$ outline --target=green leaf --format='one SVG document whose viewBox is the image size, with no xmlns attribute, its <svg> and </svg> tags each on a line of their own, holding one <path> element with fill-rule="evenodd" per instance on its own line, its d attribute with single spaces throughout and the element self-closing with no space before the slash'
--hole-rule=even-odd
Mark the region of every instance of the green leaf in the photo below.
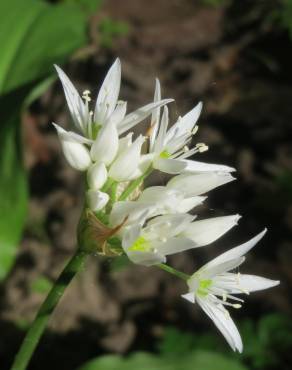
<svg viewBox="0 0 292 370">
<path fill-rule="evenodd" d="M 201 370 L 245 370 L 247 369 L 236 360 L 230 359 L 226 356 L 208 351 L 195 351 L 195 352 L 187 354 L 183 356 L 171 357 L 160 356 L 146 353 L 137 352 L 128 357 L 124 358 L 117 355 L 113 355 L 103 356 L 93 360 L 80 367 L 78 370 L 159 370 L 192 370 L 196 369 Z"/>
<path fill-rule="evenodd" d="M 0 132 L 0 210 L 1 214 L 0 225 L 0 280 L 5 277 L 12 265 L 16 254 L 16 249 L 21 237 L 26 215 L 27 201 L 27 182 L 22 160 L 21 131 L 21 112 L 35 99 L 47 89 L 55 77 L 46 77 L 53 74 L 53 63 L 61 63 L 66 60 L 71 53 L 86 43 L 87 14 L 77 2 L 72 4 L 64 3 L 55 5 L 39 0 L 1 0 L 0 5 L 0 41 L 1 47 L 0 70 L 0 115 L 1 119 Z M 32 82 L 38 83 L 33 88 Z"/>
<path fill-rule="evenodd" d="M 0 43 L 1 47 L 0 70 L 0 94 L 6 93 L 14 89 L 27 83 L 45 76 L 53 70 L 53 63 L 61 63 L 75 50 L 85 44 L 86 40 L 86 15 L 77 4 L 67 4 L 67 3 L 55 5 L 38 0 L 2 0 L 0 3 Z"/>
<path fill-rule="evenodd" d="M 36 84 L 25 98 L 24 103 L 23 101 L 22 108 L 23 110 L 28 109 L 31 104 L 45 93 L 57 78 L 57 74 L 55 74 L 47 77 L 40 81 Z"/>
<path fill-rule="evenodd" d="M 20 239 L 25 219 L 27 204 L 27 183 L 25 171 L 22 163 L 20 121 L 20 112 L 18 108 L 21 104 L 25 95 L 27 94 L 27 89 L 21 90 L 0 98 L 0 115 L 1 119 L 0 134 L 0 212 L 1 216 L 0 221 L 0 279 L 2 279 L 8 272 L 14 260 L 16 252 L 16 248 Z"/>
</svg>

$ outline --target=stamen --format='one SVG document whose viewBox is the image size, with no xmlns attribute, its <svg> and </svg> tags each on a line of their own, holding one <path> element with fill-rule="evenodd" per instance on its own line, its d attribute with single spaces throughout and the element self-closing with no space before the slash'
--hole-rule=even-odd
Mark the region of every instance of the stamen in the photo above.
<svg viewBox="0 0 292 370">
<path fill-rule="evenodd" d="M 199 127 L 200 126 L 196 125 L 191 132 L 192 135 L 195 135 L 198 131 Z"/>
<path fill-rule="evenodd" d="M 183 148 L 183 152 L 186 153 L 190 150 L 188 146 L 186 144 Z"/>
<path fill-rule="evenodd" d="M 198 151 L 198 152 L 202 153 L 208 150 L 209 148 L 206 144 L 202 143 L 198 143 L 198 145 L 197 143 L 195 147 Z"/>
<path fill-rule="evenodd" d="M 89 90 L 85 90 L 84 92 L 83 90 L 82 99 L 87 103 L 91 101 L 91 97 L 90 96 L 91 92 Z"/>
</svg>

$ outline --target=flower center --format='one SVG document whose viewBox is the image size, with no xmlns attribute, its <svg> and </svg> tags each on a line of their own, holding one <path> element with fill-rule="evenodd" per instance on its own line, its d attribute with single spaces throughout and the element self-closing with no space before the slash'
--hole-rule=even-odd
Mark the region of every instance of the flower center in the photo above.
<svg viewBox="0 0 292 370">
<path fill-rule="evenodd" d="M 199 281 L 199 285 L 197 289 L 197 294 L 202 297 L 204 297 L 208 295 L 209 294 L 208 289 L 209 288 L 211 287 L 212 283 L 213 283 L 211 279 L 204 279 Z"/>
<path fill-rule="evenodd" d="M 159 156 L 161 158 L 167 159 L 172 155 L 166 150 L 165 150 L 161 152 Z"/>
<path fill-rule="evenodd" d="M 153 249 L 150 242 L 145 238 L 142 236 L 136 239 L 136 240 L 128 250 L 131 251 L 148 252 L 152 250 Z"/>
</svg>

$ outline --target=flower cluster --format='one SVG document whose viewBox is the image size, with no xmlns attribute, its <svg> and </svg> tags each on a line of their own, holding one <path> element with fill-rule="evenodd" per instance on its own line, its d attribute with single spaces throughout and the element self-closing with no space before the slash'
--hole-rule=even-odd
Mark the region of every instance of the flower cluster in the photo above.
<svg viewBox="0 0 292 370">
<path fill-rule="evenodd" d="M 132 262 L 148 266 L 154 265 L 174 274 L 186 281 L 189 291 L 181 297 L 193 303 L 197 303 L 213 321 L 234 350 L 242 351 L 242 342 L 237 329 L 228 312 L 227 307 L 240 308 L 243 301 L 237 294 L 248 294 L 252 291 L 265 289 L 276 286 L 279 282 L 252 275 L 243 275 L 231 272 L 245 261 L 244 255 L 264 236 L 264 231 L 246 243 L 230 250 L 211 261 L 190 276 L 176 270 L 165 264 L 168 255 L 209 245 L 237 224 L 240 216 L 234 215 L 197 220 L 195 215 L 188 213 L 206 199 L 205 193 L 235 179 L 231 174 L 235 170 L 229 166 L 205 163 L 188 159 L 196 153 L 201 153 L 209 148 L 201 142 L 190 148 L 192 138 L 199 128 L 196 124 L 202 108 L 201 102 L 173 124 L 169 124 L 168 104 L 174 99 L 162 99 L 160 83 L 156 80 L 154 101 L 126 115 L 127 103 L 118 99 L 121 79 L 121 66 L 118 58 L 110 69 L 99 91 L 94 110 L 90 110 L 90 92 L 86 89 L 81 97 L 63 71 L 56 67 L 61 80 L 74 125 L 77 132 L 67 131 L 55 124 L 66 159 L 74 169 L 86 172 L 87 183 L 85 208 L 95 215 L 100 235 L 104 236 L 103 242 L 120 246 L 121 250 Z M 143 181 L 155 170 L 174 175 L 165 186 L 153 186 L 142 190 Z M 151 115 L 150 124 L 145 136 L 140 135 L 134 138 L 134 133 L 129 131 L 137 124 Z"/>
</svg>

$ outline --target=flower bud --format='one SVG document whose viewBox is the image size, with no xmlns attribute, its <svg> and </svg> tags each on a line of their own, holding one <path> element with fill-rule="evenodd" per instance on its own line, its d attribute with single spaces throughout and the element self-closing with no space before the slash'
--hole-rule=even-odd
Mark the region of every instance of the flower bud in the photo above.
<svg viewBox="0 0 292 370">
<path fill-rule="evenodd" d="M 120 153 L 110 168 L 109 173 L 109 177 L 117 181 L 128 181 L 137 169 L 140 162 L 140 154 L 142 145 L 144 141 L 144 136 L 139 136 L 134 142 L 133 144 Z"/>
<path fill-rule="evenodd" d="M 91 189 L 87 191 L 86 196 L 88 205 L 91 210 L 96 212 L 104 208 L 107 203 L 109 199 L 109 195 L 106 193 L 102 192 L 98 190 Z"/>
<path fill-rule="evenodd" d="M 91 156 L 94 161 L 104 162 L 106 166 L 107 165 L 111 164 L 117 154 L 119 142 L 118 133 L 115 124 L 110 121 L 104 125 L 100 130 L 97 137 L 92 146 L 90 152 Z"/>
<path fill-rule="evenodd" d="M 66 131 L 60 127 L 58 125 L 54 124 L 58 134 L 62 147 L 65 158 L 72 167 L 77 170 L 84 171 L 90 166 L 91 162 L 91 157 L 90 159 L 89 151 L 85 145 L 78 140 L 77 135 L 71 132 Z"/>
<path fill-rule="evenodd" d="M 104 163 L 96 163 L 89 167 L 87 174 L 87 178 L 88 184 L 90 189 L 97 190 L 101 188 L 105 183 L 107 179 L 107 171 Z"/>
</svg>

